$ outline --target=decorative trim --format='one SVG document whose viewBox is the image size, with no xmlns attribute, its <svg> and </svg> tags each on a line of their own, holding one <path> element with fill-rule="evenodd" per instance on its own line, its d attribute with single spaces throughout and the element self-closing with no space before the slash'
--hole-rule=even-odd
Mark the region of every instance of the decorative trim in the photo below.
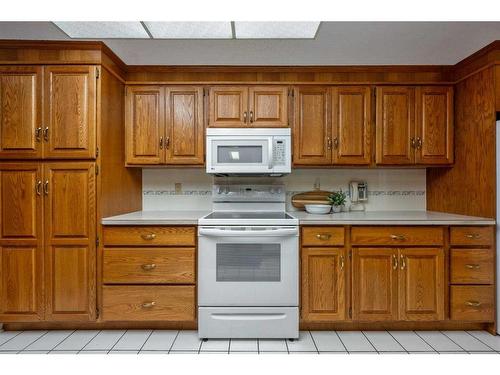
<svg viewBox="0 0 500 375">
<path fill-rule="evenodd" d="M 176 192 L 175 190 L 144 190 L 143 193 L 144 196 L 212 196 L 212 190 L 184 190 L 180 192 Z M 372 190 L 374 191 L 368 190 L 368 196 L 426 196 L 426 190 Z M 285 195 L 290 196 L 300 193 L 302 193 L 305 191 L 287 191 Z M 350 192 L 346 191 L 348 197 Z"/>
<path fill-rule="evenodd" d="M 176 192 L 175 190 L 147 190 L 143 191 L 143 196 L 160 196 L 164 195 L 169 196 L 211 196 L 212 194 L 212 190 L 184 190 L 180 192 Z"/>
</svg>

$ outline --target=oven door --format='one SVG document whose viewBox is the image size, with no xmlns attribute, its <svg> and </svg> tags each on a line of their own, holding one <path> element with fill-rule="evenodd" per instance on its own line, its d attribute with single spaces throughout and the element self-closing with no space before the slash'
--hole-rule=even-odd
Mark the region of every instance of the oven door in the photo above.
<svg viewBox="0 0 500 375">
<path fill-rule="evenodd" d="M 237 173 L 241 174 L 248 173 L 268 173 L 272 171 L 272 160 L 273 156 L 272 141 L 272 137 L 247 137 L 242 138 L 223 136 L 207 136 L 207 173 L 218 173 L 222 174 L 229 173 Z"/>
<path fill-rule="evenodd" d="M 198 306 L 298 306 L 298 227 L 199 227 L 198 274 Z"/>
</svg>

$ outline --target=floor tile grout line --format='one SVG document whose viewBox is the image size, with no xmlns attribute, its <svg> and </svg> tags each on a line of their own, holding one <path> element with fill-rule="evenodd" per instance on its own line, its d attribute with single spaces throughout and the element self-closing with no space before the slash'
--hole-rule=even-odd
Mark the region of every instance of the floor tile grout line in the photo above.
<svg viewBox="0 0 500 375">
<path fill-rule="evenodd" d="M 25 331 L 19 331 L 18 333 L 0 345 L 0 350 L 1 352 L 1 347 L 9 342 L 13 339 L 20 335 L 20 334 L 24 332 Z M 7 331 L 3 331 L 1 332 L 5 332 Z"/>
<path fill-rule="evenodd" d="M 310 336 L 315 347 L 318 354 L 320 354 L 319 348 L 318 348 L 316 344 L 313 336 L 311 331 L 309 329 L 308 331 Z"/>
<path fill-rule="evenodd" d="M 127 328 L 124 332 L 118 339 L 111 348 L 108 352 L 108 354 L 112 351 L 117 344 L 125 335 L 129 330 Z"/>
<path fill-rule="evenodd" d="M 53 351 L 55 351 L 55 349 L 70 337 L 78 330 L 74 330 L 60 342 L 50 350 L 49 349 L 49 353 Z"/>
<path fill-rule="evenodd" d="M 439 353 L 439 351 L 437 350 L 428 342 L 420 335 L 419 335 L 417 331 L 412 331 L 428 345 L 437 353 Z"/>
<path fill-rule="evenodd" d="M 103 330 L 97 330 L 97 332 L 83 347 L 79 350 L 77 354 L 78 354 L 86 348 L 88 344 L 96 338 L 102 331 Z"/>
<path fill-rule="evenodd" d="M 396 339 L 397 338 L 393 336 L 390 331 L 386 330 L 387 333 L 402 347 L 405 351 L 405 352 L 409 354 L 409 352 L 404 345 L 403 345 Z"/>
<path fill-rule="evenodd" d="M 469 335 L 482 343 L 494 351 L 498 352 L 500 351 L 497 351 L 486 343 L 479 338 L 473 335 L 468 331 L 463 331 L 465 332 Z"/>
<path fill-rule="evenodd" d="M 36 342 L 43 337 L 49 333 L 48 329 L 46 332 L 30 343 L 24 347 L 19 351 L 23 351 L 29 346 Z"/>
<path fill-rule="evenodd" d="M 365 331 L 360 331 L 362 334 L 374 349 L 379 355 L 379 351 L 375 346 L 369 339 L 365 333 L 363 332 Z"/>
<path fill-rule="evenodd" d="M 257 353 L 260 354 L 260 346 L 259 339 L 257 339 Z"/>
<path fill-rule="evenodd" d="M 467 350 L 464 348 L 450 337 L 443 331 L 438 331 L 454 343 L 464 351 L 469 352 L 468 350 Z M 469 354 L 471 353 L 467 353 Z"/>
<path fill-rule="evenodd" d="M 229 339 L 228 352 L 229 355 L 230 353 L 231 345 L 231 341 L 233 340 Z"/>
<path fill-rule="evenodd" d="M 283 340 L 285 341 L 286 349 L 287 349 L 287 353 L 290 354 L 290 351 L 288 345 L 288 339 Z"/>
<path fill-rule="evenodd" d="M 168 353 L 169 355 L 172 350 L 173 346 L 175 343 L 177 339 L 180 332 L 180 330 L 177 330 L 176 336 L 175 337 L 168 351 Z"/>
<path fill-rule="evenodd" d="M 138 352 L 138 354 L 140 353 L 147 342 L 155 330 L 153 328 L 150 333 L 142 345 Z"/>
<path fill-rule="evenodd" d="M 345 351 L 349 353 L 349 351 L 348 351 L 346 346 L 342 340 L 338 332 L 336 331 L 334 331 L 337 336 L 339 339 L 345 350 Z"/>
</svg>

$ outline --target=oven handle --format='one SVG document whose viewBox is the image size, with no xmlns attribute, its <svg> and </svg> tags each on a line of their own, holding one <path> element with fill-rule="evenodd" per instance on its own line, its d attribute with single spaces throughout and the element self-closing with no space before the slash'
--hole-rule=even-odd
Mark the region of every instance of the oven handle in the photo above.
<svg viewBox="0 0 500 375">
<path fill-rule="evenodd" d="M 214 313 L 210 316 L 216 320 L 279 320 L 286 319 L 286 314 L 282 313 Z"/>
<path fill-rule="evenodd" d="M 213 228 L 199 227 L 199 235 L 205 236 L 218 237 L 224 237 L 247 236 L 270 236 L 277 237 L 294 236 L 298 235 L 298 228 L 289 228 L 271 229 L 254 231 L 250 230 L 228 230 Z"/>
</svg>

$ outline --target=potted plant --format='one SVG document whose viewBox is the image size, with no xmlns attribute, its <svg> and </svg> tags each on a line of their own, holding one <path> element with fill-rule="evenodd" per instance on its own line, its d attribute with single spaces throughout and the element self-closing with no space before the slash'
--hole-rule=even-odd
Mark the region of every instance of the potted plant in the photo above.
<svg viewBox="0 0 500 375">
<path fill-rule="evenodd" d="M 334 213 L 337 213 L 342 211 L 342 209 L 346 202 L 346 193 L 342 192 L 342 190 L 333 193 L 328 196 L 329 201 L 332 205 L 332 209 Z"/>
</svg>

